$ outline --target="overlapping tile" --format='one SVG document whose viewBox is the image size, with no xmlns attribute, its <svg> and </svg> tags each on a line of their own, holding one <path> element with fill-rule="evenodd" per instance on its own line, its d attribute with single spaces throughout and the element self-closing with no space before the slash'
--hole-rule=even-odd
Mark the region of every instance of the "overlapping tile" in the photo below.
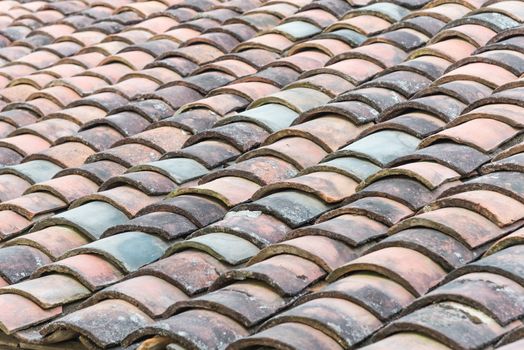
<svg viewBox="0 0 524 350">
<path fill-rule="evenodd" d="M 482 2 L 430 4 L 424 9 L 410 12 L 410 4 L 377 4 L 353 10 L 340 2 L 270 3 L 255 10 L 244 8 L 245 16 L 234 18 L 229 7 L 196 20 L 201 27 L 212 28 L 209 19 L 253 27 L 256 22 L 267 31 L 251 40 L 246 33 L 236 35 L 238 54 L 226 54 L 207 67 L 193 50 L 212 41 L 209 57 L 232 49 L 223 35 L 196 35 L 168 54 L 158 56 L 153 85 L 139 86 L 152 91 L 167 68 L 180 76 L 155 92 L 139 91 L 141 100 L 126 104 L 133 96 L 114 79 L 105 81 L 104 88 L 88 93 L 70 109 L 86 107 L 99 114 L 88 120 L 80 109 L 59 117 L 74 121 L 82 131 L 50 141 L 54 146 L 77 144 L 92 148 L 85 165 L 67 165 L 68 157 L 30 155 L 23 164 L 7 168 L 2 176 L 16 177 L 27 194 L 6 196 L 4 217 L 18 217 L 18 223 L 6 236 L 18 235 L 34 224 L 33 232 L 8 241 L 9 247 L 30 247 L 43 252 L 56 262 L 37 269 L 31 281 L 62 274 L 73 276 L 92 292 L 116 282 L 134 269 L 128 280 L 99 292 L 76 312 L 38 328 L 13 333 L 20 342 L 53 342 L 77 338 L 88 348 L 113 346 L 125 339 L 126 345 L 145 335 L 160 334 L 146 344 L 174 342 L 187 347 L 216 348 L 264 345 L 304 348 L 305 344 L 286 344 L 292 334 L 307 336 L 319 348 L 335 349 L 359 343 L 409 305 L 452 270 L 479 256 L 490 242 L 514 230 L 519 221 L 518 206 L 513 213 L 500 212 L 486 204 L 505 195 L 519 202 L 518 176 L 512 177 L 515 185 L 489 174 L 461 184 L 458 180 L 471 177 L 518 133 L 518 122 L 502 117 L 467 113 L 503 101 L 518 106 L 517 97 L 499 86 L 517 80 L 519 64 L 506 65 L 507 60 L 519 60 L 518 54 L 498 52 L 510 28 L 521 22 L 517 10 L 505 14 L 503 3 L 475 10 Z M 131 231 L 139 231 L 144 243 L 136 257 L 151 252 L 157 242 L 188 237 L 169 248 L 164 258 L 141 269 L 110 248 L 131 249 L 139 240 L 123 243 Z M 130 72 L 146 71 L 130 58 L 106 44 L 92 51 L 108 55 L 103 67 L 116 64 L 114 73 L 139 82 L 144 77 Z M 169 284 L 172 297 L 161 306 L 136 288 L 137 278 Z M 80 176 L 96 184 L 93 191 L 68 200 L 63 181 L 44 181 L 57 174 L 55 180 Z M 46 218 L 52 210 L 29 200 L 37 193 L 49 194 L 73 206 L 67 212 Z M 452 218 L 463 210 L 489 235 L 468 232 Z M 84 206 L 106 208 L 113 212 L 96 225 L 84 218 Z M 120 327 L 118 322 L 89 326 L 89 318 L 112 314 L 136 320 Z M 497 127 L 490 131 L 489 145 L 478 143 L 475 125 L 484 118 Z M 73 242 L 48 243 L 44 237 L 61 227 L 72 233 Z M 374 291 L 379 299 L 385 288 L 395 301 L 381 308 L 362 296 Z M 440 345 L 419 335 L 396 336 L 402 344 Z M 476 73 L 480 62 L 504 71 L 502 80 Z M 299 305 L 269 320 L 258 335 L 248 336 L 256 326 L 297 299 Z M 146 17 L 159 3 L 128 8 L 134 16 Z M 510 329 L 485 321 L 493 333 L 485 334 L 489 341 Z M 432 311 L 420 306 L 423 327 L 430 329 Z M 90 259 L 106 274 L 98 277 L 85 268 Z M 353 322 L 355 332 L 328 326 L 338 322 Z M 311 286 L 316 292 L 328 274 L 328 289 L 301 297 Z M 247 63 L 252 69 L 232 70 L 229 60 Z M 403 255 L 422 267 L 417 272 L 401 261 Z M 284 23 L 271 30 L 267 13 Z M 129 44 L 138 39 L 124 31 L 120 41 Z M 486 43 L 497 31 L 502 33 L 490 50 Z M 23 107 L 38 114 L 50 104 L 34 106 Z M 34 128 L 20 126 L 20 135 L 33 135 Z M 453 309 L 477 314 L 467 304 Z M 83 77 L 110 77 L 94 70 Z M 334 24 L 341 7 L 350 12 Z M 125 118 L 133 118 L 136 129 L 127 129 Z M 59 96 L 45 95 L 54 104 L 60 107 Z M 54 117 L 36 115 L 38 125 Z M 23 295 L 15 284 L 7 295 Z M 176 187 L 169 200 L 160 200 L 172 187 Z M 345 310 L 337 320 L 329 309 Z M 495 195 L 474 192 L 480 185 Z M 80 242 L 77 231 L 95 243 Z M 410 321 L 399 328 L 414 333 Z M 153 46 L 140 51 L 154 57 Z M 481 53 L 468 57 L 474 49 L 484 46 Z M 138 266 L 157 259 L 154 253 Z M 472 156 L 466 163 L 457 153 Z M 64 297 L 65 315 L 71 300 Z M 425 214 L 413 215 L 427 205 Z M 391 237 L 373 244 L 389 232 Z M 369 284 L 367 292 L 355 288 Z M 308 224 L 324 213 L 315 225 Z M 209 207 L 217 214 L 209 218 Z M 380 56 L 388 50 L 396 54 Z"/>
</svg>

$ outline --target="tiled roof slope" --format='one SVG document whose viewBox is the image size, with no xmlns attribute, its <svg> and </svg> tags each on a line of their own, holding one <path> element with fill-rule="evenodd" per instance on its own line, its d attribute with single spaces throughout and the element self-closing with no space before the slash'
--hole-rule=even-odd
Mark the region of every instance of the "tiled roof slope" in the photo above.
<svg viewBox="0 0 524 350">
<path fill-rule="evenodd" d="M 66 1 L 0 2 L 0 164 L 0 346 L 34 349 L 74 349 L 206 350 L 217 349 L 368 350 L 521 349 L 524 335 L 524 149 L 521 133 L 524 122 L 524 2 L 512 0 L 394 0 L 390 1 L 344 0 L 214 0 L 114 1 L 70 0 Z"/>
</svg>

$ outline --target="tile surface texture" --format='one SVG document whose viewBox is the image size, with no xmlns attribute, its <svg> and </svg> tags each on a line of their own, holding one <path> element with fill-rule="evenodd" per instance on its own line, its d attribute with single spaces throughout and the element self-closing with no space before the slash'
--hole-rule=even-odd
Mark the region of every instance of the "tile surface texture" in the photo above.
<svg viewBox="0 0 524 350">
<path fill-rule="evenodd" d="M 0 2 L 0 348 L 91 350 L 243 350 L 266 349 L 305 350 L 514 350 L 524 348 L 524 78 L 524 1 L 508 0 L 7 0 Z"/>
</svg>

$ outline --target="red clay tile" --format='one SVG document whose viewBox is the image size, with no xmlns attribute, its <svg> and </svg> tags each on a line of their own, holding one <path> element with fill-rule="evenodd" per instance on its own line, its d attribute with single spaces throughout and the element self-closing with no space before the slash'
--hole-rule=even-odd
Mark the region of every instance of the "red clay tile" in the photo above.
<svg viewBox="0 0 524 350">
<path fill-rule="evenodd" d="M 4 310 L 3 315 L 0 319 L 0 327 L 5 334 L 10 334 L 18 330 L 23 329 L 50 319 L 57 316 L 62 312 L 62 308 L 60 307 L 51 308 L 46 310 L 40 307 L 33 302 L 26 298 L 15 294 L 5 294 L 0 296 L 0 304 Z M 18 312 L 23 309 L 27 312 Z"/>
<path fill-rule="evenodd" d="M 324 333 L 312 327 L 302 324 L 289 322 L 265 330 L 256 334 L 239 340 L 230 346 L 231 350 L 245 349 L 254 346 L 280 347 L 294 350 L 303 349 L 312 346 L 316 348 L 330 350 L 339 350 L 344 349 L 335 340 Z"/>
<path fill-rule="evenodd" d="M 281 323 L 294 322 L 305 324 L 314 328 L 333 338 L 345 347 L 349 347 L 353 344 L 358 343 L 368 335 L 370 331 L 376 330 L 382 326 L 382 323 L 365 309 L 349 301 L 336 298 L 318 298 L 299 305 L 273 318 L 264 324 L 264 328 Z"/>
<path fill-rule="evenodd" d="M 0 293 L 5 294 L 16 294 L 22 296 L 31 300 L 44 309 L 51 309 L 64 304 L 70 302 L 85 298 L 90 294 L 89 290 L 74 279 L 70 277 L 58 274 L 54 274 L 22 282 L 0 289 Z M 49 288 L 52 286 L 60 286 L 60 288 Z"/>
<path fill-rule="evenodd" d="M 522 30 L 517 27 L 524 14 L 519 4 L 508 1 L 490 5 L 479 0 L 466 0 L 453 3 L 398 0 L 392 3 L 293 0 L 265 3 L 257 1 L 167 0 L 143 2 L 123 1 L 88 4 L 72 2 L 8 4 L 1 17 L 0 81 L 4 94 L 0 131 L 5 133 L 0 154 L 4 168 L 0 171 L 1 229 L 3 239 L 15 237 L 1 248 L 0 285 L 17 282 L 33 273 L 35 278 L 4 289 L 47 307 L 65 305 L 58 319 L 33 328 L 32 310 L 23 316 L 32 321 L 7 341 L 22 348 L 57 342 L 60 347 L 250 348 L 337 349 L 352 347 L 444 349 L 472 347 L 492 347 L 520 318 L 522 234 L 515 230 L 522 217 L 524 157 L 516 135 L 524 125 L 521 119 Z M 84 305 L 77 301 L 107 286 Z M 30 144 L 30 137 L 43 139 L 42 148 Z M 485 258 L 477 258 L 497 239 Z M 178 196 L 161 199 L 173 189 Z M 48 284 L 63 284 L 63 289 L 49 288 Z M 70 209 L 62 211 L 71 200 L 77 200 Z M 297 305 L 281 311 L 298 297 Z M 414 297 L 430 292 L 412 305 Z M 449 282 L 428 292 L 444 279 Z M 478 280 L 471 273 L 487 274 Z"/>
<path fill-rule="evenodd" d="M 107 300 L 65 316 L 46 325 L 41 331 L 43 335 L 52 336 L 55 331 L 58 332 L 62 329 L 67 329 L 85 334 L 93 342 L 98 346 L 104 347 L 114 345 L 120 343 L 124 337 L 133 331 L 141 327 L 144 327 L 152 323 L 152 319 L 133 305 L 121 300 Z"/>
<path fill-rule="evenodd" d="M 178 188 L 173 194 L 176 195 L 187 193 L 194 193 L 213 197 L 224 203 L 226 206 L 230 207 L 234 206 L 251 198 L 254 193 L 261 187 L 253 182 L 245 179 L 233 177 L 222 177 L 195 187 Z"/>
<path fill-rule="evenodd" d="M 190 310 L 177 315 L 150 326 L 141 329 L 133 333 L 126 339 L 126 343 L 146 335 L 161 333 L 169 335 L 173 339 L 181 339 L 182 343 L 185 347 L 190 346 L 194 347 L 197 346 L 211 347 L 215 344 L 228 344 L 248 334 L 244 327 L 235 321 L 227 317 L 215 312 L 204 310 Z"/>
<path fill-rule="evenodd" d="M 425 293 L 431 288 L 435 286 L 445 275 L 445 271 L 429 258 L 418 252 L 406 248 L 392 247 L 376 251 L 361 257 L 345 265 L 331 273 L 327 280 L 333 281 L 346 274 L 361 271 L 374 272 L 383 275 L 400 284 L 410 292 L 415 295 L 420 295 Z"/>
<path fill-rule="evenodd" d="M 116 284 L 105 289 L 97 293 L 84 304 L 86 306 L 93 305 L 105 299 L 120 299 L 125 300 L 138 307 L 144 312 L 153 318 L 157 317 L 165 313 L 167 309 L 175 303 L 186 300 L 188 297 L 180 290 L 162 279 L 152 276 L 139 276 Z M 156 295 L 156 298 L 151 298 L 152 293 Z"/>
<path fill-rule="evenodd" d="M 314 282 L 324 276 L 325 272 L 318 266 L 314 263 L 303 258 L 297 256 L 286 254 L 281 254 L 267 259 L 263 261 L 247 267 L 228 271 L 221 275 L 215 284 L 215 289 L 231 281 L 249 278 L 262 281 L 266 283 L 276 290 L 281 295 L 286 295 L 290 296 L 295 295 Z"/>
<path fill-rule="evenodd" d="M 492 240 L 499 238 L 503 234 L 503 230 L 486 218 L 473 211 L 466 209 L 454 207 L 447 207 L 423 213 L 403 221 L 393 228 L 393 232 L 397 232 L 403 228 L 418 226 L 433 228 L 449 235 L 460 241 L 473 249 Z"/>
<path fill-rule="evenodd" d="M 193 295 L 209 288 L 222 273 L 226 271 L 226 265 L 215 258 L 206 253 L 192 250 L 185 250 L 147 266 L 138 271 L 137 275 L 152 275 L 166 280 L 189 295 Z"/>
<path fill-rule="evenodd" d="M 83 254 L 61 260 L 44 266 L 35 272 L 34 277 L 38 277 L 42 275 L 54 272 L 72 276 L 92 291 L 105 287 L 118 281 L 123 277 L 121 272 L 113 265 L 103 258 L 95 255 Z"/>
<path fill-rule="evenodd" d="M 364 347 L 363 349 L 368 350 L 391 350 L 393 349 L 398 350 L 406 348 L 414 348 L 422 350 L 450 350 L 450 348 L 429 337 L 415 333 L 404 332 L 406 333 L 400 333 L 389 336 L 384 339 L 379 341 L 375 343 Z"/>
</svg>

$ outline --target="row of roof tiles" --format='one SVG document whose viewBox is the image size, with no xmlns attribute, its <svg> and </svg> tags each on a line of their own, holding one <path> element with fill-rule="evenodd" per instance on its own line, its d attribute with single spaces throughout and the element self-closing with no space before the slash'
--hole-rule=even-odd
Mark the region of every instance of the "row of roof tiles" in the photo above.
<svg viewBox="0 0 524 350">
<path fill-rule="evenodd" d="M 21 219 L 5 231 L 5 238 L 23 234 L 6 243 L 2 271 L 5 281 L 3 304 L 34 309 L 22 318 L 8 312 L 2 329 L 24 343 L 72 340 L 78 333 L 84 346 L 94 348 L 132 342 L 146 335 L 158 334 L 167 337 L 153 340 L 165 344 L 175 341 L 186 348 L 209 348 L 262 346 L 308 339 L 318 348 L 341 348 L 361 341 L 441 280 L 442 276 L 479 256 L 472 251 L 485 243 L 437 224 L 424 224 L 414 214 L 490 159 L 496 147 L 515 137 L 518 124 L 486 117 L 473 111 L 497 103 L 493 90 L 518 79 L 521 54 L 518 44 L 504 42 L 520 35 L 507 29 L 519 24 L 519 2 L 507 1 L 475 10 L 477 3 L 444 4 L 408 14 L 406 9 L 384 4 L 351 10 L 344 16 L 353 21 L 335 36 L 333 21 L 320 25 L 329 35 L 310 33 L 315 39 L 282 47 L 274 35 L 282 35 L 280 28 L 238 46 L 260 59 L 264 51 L 274 54 L 248 72 L 226 80 L 218 59 L 209 70 L 223 73 L 187 80 L 140 96 L 144 99 L 128 106 L 128 97 L 115 92 L 86 106 L 116 112 L 85 129 L 105 128 L 98 133 L 106 138 L 113 130 L 123 136 L 112 148 L 88 146 L 99 152 L 88 156 L 86 165 L 76 169 L 49 158 L 27 157 L 22 164 L 5 168 L 4 176 L 19 177 L 29 185 L 3 203 L 4 215 Z M 369 289 L 363 301 L 348 291 L 349 297 L 314 292 L 298 299 L 300 305 L 267 321 L 263 331 L 245 339 L 250 329 L 293 302 L 329 272 L 328 283 L 343 278 Z M 169 148 L 137 131 L 125 131 L 151 116 L 151 110 L 158 111 L 148 131 L 167 127 L 166 136 L 180 135 Z M 405 298 L 392 309 L 377 309 L 368 296 L 376 281 L 392 286 L 392 298 Z M 75 309 L 74 301 L 84 299 L 99 289 L 123 279 L 127 279 L 97 293 L 75 312 L 36 329 L 26 328 Z M 369 322 L 341 329 L 333 325 L 334 310 L 348 310 L 342 321 Z M 413 236 L 402 232 L 429 225 L 425 236 L 427 241 L 411 243 Z M 471 137 L 471 132 L 484 132 L 485 118 L 500 139 Z M 357 27 L 359 17 L 366 16 L 365 24 L 379 25 L 368 19 L 371 15 L 388 23 L 377 29 Z M 511 230 L 492 232 L 489 226 L 480 239 L 492 241 Z M 437 21 L 431 34 L 411 19 L 423 17 L 425 22 Z M 456 208 L 449 215 L 472 218 L 476 210 L 467 207 L 468 215 Z M 492 142 L 492 147 L 457 141 L 467 139 Z M 335 40 L 348 46 L 336 54 L 331 47 Z M 318 2 L 325 13 L 325 6 L 343 6 L 341 2 Z M 47 181 L 35 170 L 42 169 L 56 179 Z M 123 113 L 121 124 L 104 120 Z M 59 144 L 86 143 L 83 139 L 71 138 Z M 179 186 L 168 200 L 160 199 L 175 186 Z M 303 226 L 327 211 L 314 226 Z M 245 93 L 253 87 L 260 89 L 254 97 Z M 290 59 L 272 61 L 288 51 Z M 202 67 L 192 78 L 210 71 Z M 50 217 L 70 204 L 72 209 Z M 374 245 L 389 232 L 395 235 Z M 458 117 L 473 106 L 469 117 Z M 211 173 L 234 159 L 236 163 Z M 329 212 L 344 200 L 348 204 Z M 437 250 L 449 246 L 448 255 Z M 364 41 L 377 31 L 386 32 Z M 31 273 L 34 278 L 17 284 Z M 458 219 L 445 217 L 446 225 Z M 125 145 L 139 145 L 122 152 Z M 452 143 L 434 142 L 451 138 Z M 173 242 L 192 233 L 189 239 Z M 306 348 L 299 343 L 286 346 Z M 56 292 L 55 284 L 65 287 Z M 157 323 L 153 319 L 170 317 Z"/>
</svg>

